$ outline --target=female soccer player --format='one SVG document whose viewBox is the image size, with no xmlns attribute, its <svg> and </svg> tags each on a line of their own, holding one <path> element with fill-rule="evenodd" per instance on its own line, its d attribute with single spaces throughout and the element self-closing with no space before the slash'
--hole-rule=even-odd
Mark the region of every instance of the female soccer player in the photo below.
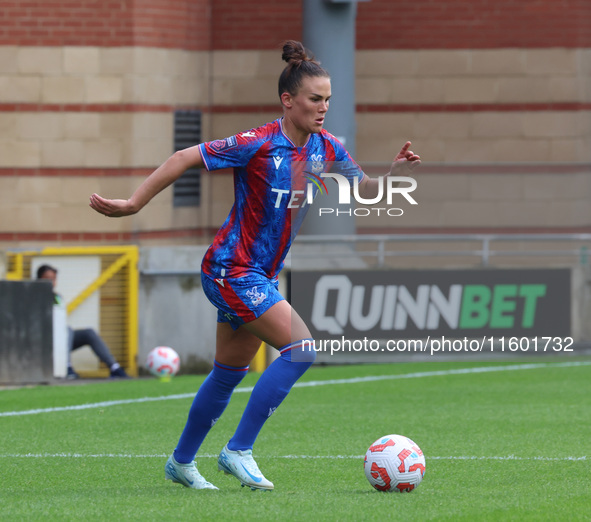
<svg viewBox="0 0 591 522">
<path fill-rule="evenodd" d="M 128 200 L 107 199 L 93 193 L 89 205 L 99 213 L 112 217 L 127 216 L 138 212 L 157 194 L 176 180 L 191 166 L 212 170 L 234 167 L 235 202 L 230 214 L 216 235 L 202 262 L 202 281 L 204 292 L 218 310 L 218 318 L 214 367 L 198 391 L 189 412 L 188 419 L 177 446 L 165 465 L 165 478 L 194 489 L 217 489 L 198 472 L 193 460 L 206 435 L 224 411 L 236 386 L 241 382 L 262 341 L 279 350 L 280 356 L 266 369 L 257 382 L 236 431 L 219 455 L 218 468 L 253 489 L 271 490 L 275 486 L 263 476 L 252 456 L 253 444 L 264 423 L 282 402 L 294 384 L 315 360 L 315 353 L 305 341 L 312 341 L 308 327 L 277 290 L 277 276 L 295 233 L 291 226 L 290 193 L 292 189 L 292 169 L 296 162 L 315 161 L 348 162 L 347 175 L 352 185 L 355 177 L 359 180 L 359 193 L 363 198 L 376 197 L 380 178 L 369 179 L 352 159 L 338 140 L 322 128 L 332 94 L 329 74 L 306 51 L 300 42 L 288 41 L 284 44 L 282 58 L 288 63 L 279 78 L 278 90 L 283 109 L 283 117 L 260 127 L 223 139 L 190 147 L 175 153 L 146 179 Z M 391 172 L 398 174 L 419 164 L 421 159 L 411 151 L 408 141 L 393 161 Z"/>
</svg>

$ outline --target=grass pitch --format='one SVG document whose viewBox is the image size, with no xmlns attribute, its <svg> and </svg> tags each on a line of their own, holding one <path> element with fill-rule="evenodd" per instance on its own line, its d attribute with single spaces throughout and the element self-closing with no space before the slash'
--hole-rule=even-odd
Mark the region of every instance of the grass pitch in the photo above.
<svg viewBox="0 0 591 522">
<path fill-rule="evenodd" d="M 164 481 L 163 467 L 182 430 L 193 395 L 205 376 L 183 376 L 164 384 L 156 380 L 107 381 L 0 391 L 0 501 L 4 520 L 383 520 L 588 520 L 591 515 L 591 385 L 590 359 L 550 359 L 545 357 L 491 363 L 435 362 L 312 368 L 296 387 L 263 429 L 253 451 L 261 470 L 275 485 L 275 492 L 253 492 L 218 471 L 215 458 L 234 430 L 250 394 L 244 389 L 255 384 L 258 374 L 249 374 L 239 387 L 224 415 L 211 431 L 197 459 L 198 469 L 221 491 L 195 491 Z M 407 435 L 418 443 L 426 456 L 426 475 L 420 486 L 409 494 L 381 493 L 370 487 L 363 472 L 363 455 L 375 438 L 392 433 Z"/>
</svg>

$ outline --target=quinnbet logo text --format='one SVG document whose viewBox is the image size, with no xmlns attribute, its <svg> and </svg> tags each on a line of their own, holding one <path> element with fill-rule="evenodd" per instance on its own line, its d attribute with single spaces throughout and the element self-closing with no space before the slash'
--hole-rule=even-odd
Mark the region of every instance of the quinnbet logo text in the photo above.
<svg viewBox="0 0 591 522">
<path fill-rule="evenodd" d="M 310 310 L 310 316 L 306 318 L 320 337 L 328 335 L 345 335 L 355 339 L 361 333 L 378 339 L 406 335 L 415 336 L 436 333 L 448 335 L 458 334 L 465 335 L 570 335 L 570 271 L 563 269 L 533 270 L 498 270 L 486 269 L 469 271 L 446 270 L 436 271 L 386 271 L 331 274 L 313 272 L 292 274 L 292 300 L 296 308 Z"/>
</svg>

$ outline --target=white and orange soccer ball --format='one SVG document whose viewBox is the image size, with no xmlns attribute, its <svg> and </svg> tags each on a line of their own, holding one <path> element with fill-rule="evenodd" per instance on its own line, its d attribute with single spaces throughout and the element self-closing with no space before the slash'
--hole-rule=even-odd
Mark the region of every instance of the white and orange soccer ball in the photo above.
<svg viewBox="0 0 591 522">
<path fill-rule="evenodd" d="M 147 358 L 146 367 L 151 374 L 159 378 L 170 378 L 178 373 L 180 366 L 180 357 L 174 349 L 164 346 L 159 346 L 150 351 Z"/>
<path fill-rule="evenodd" d="M 419 446 L 410 439 L 404 436 L 392 434 L 380 438 L 373 443 L 366 452 L 364 463 L 364 471 L 369 482 L 377 490 L 387 492 L 409 492 L 416 488 L 422 481 L 425 471 L 425 458 Z"/>
</svg>

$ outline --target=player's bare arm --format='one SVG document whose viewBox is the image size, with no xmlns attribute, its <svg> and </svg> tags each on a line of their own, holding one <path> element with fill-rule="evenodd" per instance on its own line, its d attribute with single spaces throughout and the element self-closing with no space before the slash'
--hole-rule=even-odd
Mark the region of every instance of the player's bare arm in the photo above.
<svg viewBox="0 0 591 522">
<path fill-rule="evenodd" d="M 174 153 L 140 185 L 129 199 L 106 199 L 95 193 L 90 198 L 90 207 L 102 214 L 109 217 L 122 217 L 137 213 L 155 196 L 175 181 L 189 168 L 193 167 L 204 168 L 204 163 L 197 145 Z"/>
<path fill-rule="evenodd" d="M 414 170 L 420 165 L 420 156 L 410 150 L 411 142 L 407 141 L 394 159 L 389 174 L 391 176 L 410 176 Z M 365 175 L 359 185 L 359 195 L 364 198 L 368 199 L 375 198 L 379 192 L 379 184 L 383 182 L 382 177 L 374 178 Z"/>
</svg>

